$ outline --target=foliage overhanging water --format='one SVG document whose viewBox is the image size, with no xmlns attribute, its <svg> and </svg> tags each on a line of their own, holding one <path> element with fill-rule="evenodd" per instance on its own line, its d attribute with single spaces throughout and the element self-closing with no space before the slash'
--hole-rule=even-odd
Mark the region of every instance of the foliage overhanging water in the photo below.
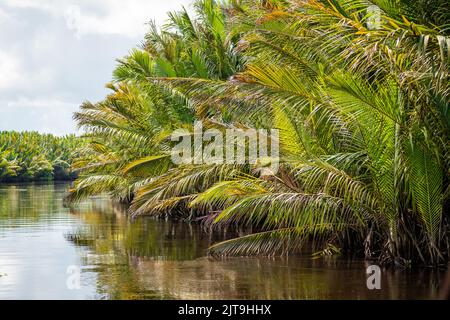
<svg viewBox="0 0 450 320">
<path fill-rule="evenodd" d="M 143 217 L 133 220 L 126 216 L 124 209 L 105 198 L 95 198 L 78 206 L 74 209 L 63 208 L 62 199 L 68 188 L 67 184 L 50 185 L 8 185 L 0 187 L 0 299 L 381 299 L 402 299 L 406 298 L 423 299 L 436 298 L 439 281 L 443 275 L 432 270 L 404 271 L 383 270 L 382 275 L 382 290 L 368 290 L 366 286 L 365 262 L 340 259 L 324 260 L 313 260 L 307 257 L 291 257 L 287 259 L 247 258 L 211 259 L 205 256 L 210 241 L 209 236 L 200 230 L 199 226 L 180 222 L 160 221 Z M 81 267 L 81 290 L 69 290 L 66 285 L 68 277 L 67 268 L 72 265 Z"/>
</svg>

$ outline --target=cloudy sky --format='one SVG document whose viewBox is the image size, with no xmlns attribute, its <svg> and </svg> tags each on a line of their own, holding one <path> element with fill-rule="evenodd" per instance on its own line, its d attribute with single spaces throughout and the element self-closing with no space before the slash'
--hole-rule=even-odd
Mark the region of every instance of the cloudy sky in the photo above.
<svg viewBox="0 0 450 320">
<path fill-rule="evenodd" d="M 103 85 L 110 81 L 116 58 L 126 55 L 129 50 L 140 43 L 147 28 L 145 24 L 154 19 L 159 25 L 164 22 L 166 12 L 190 5 L 191 0 L 6 0 L 0 0 L 0 130 L 32 130 L 60 135 L 76 132 L 76 128 L 72 120 L 72 114 L 84 100 L 96 101 L 101 100 L 107 92 Z"/>
</svg>

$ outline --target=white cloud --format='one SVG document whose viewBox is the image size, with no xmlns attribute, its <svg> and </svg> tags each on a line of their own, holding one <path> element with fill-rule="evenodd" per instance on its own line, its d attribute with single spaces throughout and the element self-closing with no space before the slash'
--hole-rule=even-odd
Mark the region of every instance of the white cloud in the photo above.
<svg viewBox="0 0 450 320">
<path fill-rule="evenodd" d="M 158 24 L 162 24 L 167 17 L 166 13 L 169 11 L 180 9 L 182 5 L 188 7 L 192 0 L 167 0 L 163 1 L 135 0 L 98 0 L 94 1 L 90 0 L 61 0 L 57 1 L 51 0 L 5 0 L 7 5 L 11 7 L 26 8 L 31 8 L 44 11 L 55 16 L 64 17 L 68 28 L 78 37 L 89 34 L 121 35 L 131 37 L 137 37 L 142 35 L 146 30 L 145 24 L 151 20 L 155 20 Z"/>
<path fill-rule="evenodd" d="M 52 71 L 41 66 L 39 66 L 33 70 L 27 70 L 23 65 L 19 55 L 3 51 L 0 51 L 0 93 L 12 89 L 27 90 L 31 88 L 42 88 L 42 86 L 50 86 L 53 78 Z"/>
<path fill-rule="evenodd" d="M 11 101 L 0 101 L 0 130 L 38 131 L 45 133 L 52 133 L 58 135 L 77 132 L 76 126 L 72 119 L 72 115 L 78 108 L 78 103 L 60 100 L 56 98 L 40 99 L 33 99 L 25 97 L 21 97 Z"/>
<path fill-rule="evenodd" d="M 0 93 L 4 89 L 8 89 L 20 84 L 21 81 L 20 60 L 13 56 L 5 52 L 0 51 Z"/>
<path fill-rule="evenodd" d="M 31 99 L 27 97 L 19 97 L 17 100 L 3 101 L 0 100 L 1 105 L 11 108 L 24 108 L 28 107 L 39 108 L 63 108 L 67 107 L 71 108 L 78 105 L 76 103 L 64 101 L 57 98 L 53 98 L 51 97 L 47 99 Z"/>
<path fill-rule="evenodd" d="M 9 22 L 11 18 L 8 13 L 3 10 L 0 7 L 0 23 L 2 23 Z"/>
<path fill-rule="evenodd" d="M 72 120 L 72 114 L 84 100 L 97 101 L 102 99 L 108 91 L 104 89 L 104 84 L 111 80 L 111 74 L 116 63 L 115 59 L 127 54 L 132 47 L 140 43 L 147 29 L 145 23 L 154 19 L 159 25 L 165 20 L 167 11 L 181 9 L 182 5 L 188 6 L 191 0 L 165 0 L 161 1 L 145 0 L 0 0 L 0 130 L 33 130 L 58 134 L 75 132 L 75 124 Z"/>
</svg>

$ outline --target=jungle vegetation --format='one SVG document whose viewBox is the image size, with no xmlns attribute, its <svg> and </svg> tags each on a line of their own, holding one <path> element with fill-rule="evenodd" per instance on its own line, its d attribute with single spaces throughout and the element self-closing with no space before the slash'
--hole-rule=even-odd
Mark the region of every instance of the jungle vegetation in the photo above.
<svg viewBox="0 0 450 320">
<path fill-rule="evenodd" d="M 68 135 L 64 137 L 57 137 L 50 134 L 42 134 L 35 132 L 25 132 L 3 131 L 0 134 L 0 182 L 22 182 L 39 181 L 62 180 L 74 180 L 77 176 L 70 168 L 73 159 L 77 157 L 76 153 L 78 148 L 82 146 L 82 140 L 73 135 Z"/>
<path fill-rule="evenodd" d="M 213 245 L 209 250 L 212 255 L 279 255 L 299 252 L 308 245 L 320 254 L 352 253 L 384 263 L 438 265 L 448 262 L 450 247 L 449 183 L 450 155 L 449 65 L 450 61 L 450 7 L 446 0 L 233 0 L 226 1 L 196 0 L 194 13 L 183 10 L 169 14 L 167 24 L 160 28 L 152 24 L 141 46 L 119 60 L 111 83 L 107 85 L 111 92 L 102 102 L 84 103 L 74 117 L 80 127 L 84 129 L 89 142 L 73 165 L 80 175 L 66 200 L 74 202 L 89 196 L 106 192 L 119 201 L 129 203 L 130 214 L 175 217 L 201 221 L 209 228 L 236 228 L 243 230 L 241 236 Z M 264 164 L 226 165 L 189 164 L 176 166 L 171 162 L 171 133 L 178 128 L 192 129 L 195 120 L 201 120 L 206 127 L 222 130 L 229 128 L 276 128 L 280 131 L 281 162 L 279 171 L 269 176 L 261 174 Z"/>
</svg>

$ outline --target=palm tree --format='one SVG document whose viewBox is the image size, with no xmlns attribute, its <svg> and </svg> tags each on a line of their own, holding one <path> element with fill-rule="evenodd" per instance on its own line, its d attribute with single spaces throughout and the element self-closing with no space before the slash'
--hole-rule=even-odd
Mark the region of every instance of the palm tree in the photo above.
<svg viewBox="0 0 450 320">
<path fill-rule="evenodd" d="M 438 264 L 448 259 L 449 253 L 449 153 L 450 115 L 448 110 L 450 45 L 448 22 L 449 10 L 443 1 L 421 1 L 419 6 L 410 6 L 409 1 L 323 0 L 293 1 L 272 0 L 258 1 L 231 1 L 220 4 L 206 0 L 197 2 L 198 19 L 191 19 L 185 10 L 171 15 L 169 24 L 160 32 L 153 26 L 141 50 L 136 50 L 120 62 L 115 74 L 114 93 L 98 105 L 85 104 L 75 118 L 90 134 L 92 142 L 80 164 L 83 174 L 70 195 L 72 199 L 104 191 L 132 202 L 130 209 L 133 214 L 180 214 L 191 219 L 200 216 L 214 227 L 237 226 L 251 230 L 247 235 L 219 243 L 211 248 L 212 254 L 282 254 L 296 251 L 312 241 L 314 248 L 326 254 L 331 252 L 360 251 L 368 258 L 376 257 L 385 262 Z M 275 128 L 280 131 L 281 169 L 269 177 L 261 175 L 258 165 L 191 165 L 175 166 L 169 161 L 170 149 L 168 135 L 174 128 L 191 128 L 195 119 L 201 119 L 209 126 L 223 130 L 230 127 Z M 440 10 L 429 11 L 432 4 Z"/>
<path fill-rule="evenodd" d="M 448 235 L 447 217 L 443 215 L 444 202 L 448 204 L 448 139 L 449 135 L 448 98 L 448 51 L 446 27 L 415 24 L 415 12 L 403 11 L 404 6 L 392 4 L 381 7 L 380 25 L 375 29 L 369 28 L 368 1 L 294 1 L 289 3 L 274 1 L 263 3 L 257 11 L 253 2 L 240 4 L 235 32 L 244 34 L 241 39 L 245 51 L 243 55 L 252 58 L 243 71 L 228 82 L 190 79 L 157 79 L 193 101 L 201 101 L 199 109 L 207 103 L 219 111 L 226 105 L 233 110 L 236 121 L 246 121 L 248 125 L 268 124 L 280 130 L 283 153 L 281 172 L 271 181 L 253 177 L 221 182 L 197 196 L 192 204 L 222 205 L 228 195 L 239 195 L 226 202 L 222 212 L 215 220 L 216 224 L 233 223 L 249 226 L 260 226 L 261 232 L 224 242 L 213 247 L 214 252 L 230 254 L 283 252 L 296 249 L 312 236 L 325 248 L 330 244 L 348 247 L 363 244 L 367 258 L 382 248 L 382 259 L 419 257 L 423 262 L 437 263 L 443 259 L 442 249 Z M 233 96 L 233 102 L 223 97 Z M 263 115 L 271 115 L 262 122 Z"/>
<path fill-rule="evenodd" d="M 0 153 L 0 181 L 17 176 L 17 171 L 21 168 L 17 165 L 17 161 L 15 159 L 13 160 L 8 160 L 9 156 L 5 153 Z"/>
<path fill-rule="evenodd" d="M 83 141 L 73 135 L 69 135 L 64 137 L 57 137 L 47 134 L 40 134 L 36 132 L 5 132 L 0 132 L 0 160 L 2 169 L 0 169 L 0 181 L 13 182 L 43 180 L 69 180 L 74 178 L 73 174 L 70 170 L 70 166 L 73 159 L 77 156 L 75 150 L 83 144 Z"/>
<path fill-rule="evenodd" d="M 92 143 L 81 151 L 82 155 L 73 166 L 82 174 L 67 198 L 70 203 L 90 195 L 107 192 L 119 200 L 127 202 L 132 200 L 138 188 L 151 182 L 153 178 L 170 172 L 170 135 L 175 128 L 190 128 L 198 116 L 185 99 L 175 96 L 160 86 L 148 81 L 149 78 L 170 77 L 177 77 L 226 79 L 237 71 L 240 65 L 239 57 L 234 52 L 232 39 L 228 39 L 224 27 L 224 16 L 220 6 L 213 0 L 196 1 L 196 19 L 191 18 L 185 9 L 169 14 L 169 21 L 162 30 L 158 30 L 154 23 L 150 23 L 150 29 L 141 48 L 132 50 L 128 56 L 118 61 L 113 83 L 107 86 L 113 91 L 104 101 L 94 104 L 86 102 L 74 117 L 86 133 Z"/>
</svg>

